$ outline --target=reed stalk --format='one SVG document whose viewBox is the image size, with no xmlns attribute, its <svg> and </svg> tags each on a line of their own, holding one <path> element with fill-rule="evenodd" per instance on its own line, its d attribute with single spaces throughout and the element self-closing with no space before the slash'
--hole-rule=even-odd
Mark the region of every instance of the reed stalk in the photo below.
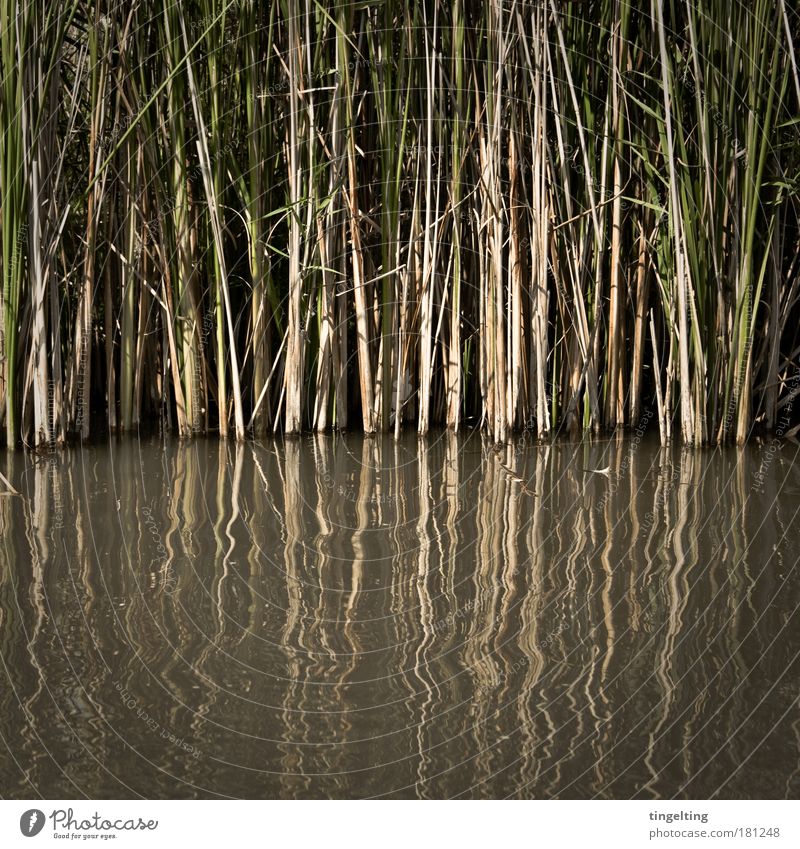
<svg viewBox="0 0 800 849">
<path fill-rule="evenodd" d="M 0 412 L 6 444 L 38 446 L 103 429 L 131 431 L 156 421 L 184 436 L 215 429 L 222 437 L 356 426 L 366 432 L 480 424 L 499 442 L 526 426 L 540 437 L 634 427 L 654 409 L 661 437 L 695 444 L 744 441 L 755 431 L 790 431 L 783 418 L 798 368 L 800 297 L 798 26 L 787 3 L 762 0 L 732 8 L 720 0 L 637 5 L 621 0 L 574 4 L 455 0 L 451 3 L 188 0 L 124 6 L 110 0 L 74 0 L 58 8 L 38 0 L 0 0 L 0 361 Z"/>
</svg>

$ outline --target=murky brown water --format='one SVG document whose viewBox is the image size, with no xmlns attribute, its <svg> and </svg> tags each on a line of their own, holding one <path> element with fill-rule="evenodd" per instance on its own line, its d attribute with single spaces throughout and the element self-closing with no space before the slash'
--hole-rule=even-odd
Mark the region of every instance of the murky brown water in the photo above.
<svg viewBox="0 0 800 849">
<path fill-rule="evenodd" d="M 484 440 L 440 435 L 426 441 L 323 437 L 245 446 L 128 440 L 74 450 L 37 461 L 18 453 L 0 465 L 23 496 L 0 498 L 0 795 L 7 797 L 425 797 L 797 797 L 800 793 L 800 576 L 800 465 L 796 444 L 696 452 L 626 441 L 544 447 L 525 441 L 496 452 Z M 584 471 L 611 466 L 609 475 Z"/>
</svg>

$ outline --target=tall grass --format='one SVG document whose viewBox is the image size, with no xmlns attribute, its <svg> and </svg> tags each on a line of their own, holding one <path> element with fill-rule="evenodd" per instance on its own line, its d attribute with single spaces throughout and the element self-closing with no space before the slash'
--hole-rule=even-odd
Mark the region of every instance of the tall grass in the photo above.
<svg viewBox="0 0 800 849">
<path fill-rule="evenodd" d="M 449 3 L 202 0 L 149 2 L 0 0 L 0 206 L 2 289 L 0 408 L 7 445 L 38 445 L 103 429 L 130 431 L 152 423 L 186 436 L 215 429 L 223 436 L 352 426 L 367 432 L 481 424 L 498 441 L 525 427 L 539 436 L 635 426 L 653 408 L 662 438 L 697 444 L 746 440 L 754 430 L 789 432 L 798 365 L 800 88 L 797 60 L 798 19 L 782 0 L 672 2 L 460 0 Z"/>
</svg>

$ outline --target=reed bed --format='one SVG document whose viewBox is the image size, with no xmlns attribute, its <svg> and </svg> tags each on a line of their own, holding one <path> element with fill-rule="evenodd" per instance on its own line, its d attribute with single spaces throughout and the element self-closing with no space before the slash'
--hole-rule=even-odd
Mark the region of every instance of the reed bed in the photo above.
<svg viewBox="0 0 800 849">
<path fill-rule="evenodd" d="M 498 442 L 525 428 L 539 437 L 638 426 L 650 411 L 663 439 L 698 444 L 744 441 L 755 430 L 794 435 L 798 384 L 800 125 L 797 15 L 781 0 L 675 2 L 454 0 L 450 3 L 211 0 L 144 2 L 0 0 L 0 205 L 2 289 L 0 409 L 6 445 L 44 446 L 102 431 L 129 432 L 154 424 L 184 436 L 214 431 L 225 437 L 350 427 L 369 432 L 480 424 Z"/>
</svg>

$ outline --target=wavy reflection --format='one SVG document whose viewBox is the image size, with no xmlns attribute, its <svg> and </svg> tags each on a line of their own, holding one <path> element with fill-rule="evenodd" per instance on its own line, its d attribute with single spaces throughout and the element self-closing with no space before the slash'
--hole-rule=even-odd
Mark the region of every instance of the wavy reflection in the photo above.
<svg viewBox="0 0 800 849">
<path fill-rule="evenodd" d="M 790 448 L 766 456 L 759 447 L 694 451 L 626 439 L 544 445 L 525 438 L 500 448 L 478 436 L 447 432 L 425 439 L 323 435 L 248 444 L 119 441 L 40 457 L 8 454 L 3 472 L 21 495 L 0 497 L 0 730 L 8 756 L 0 761 L 0 787 L 5 797 L 286 797 L 748 797 L 794 797 L 800 789 L 799 640 L 800 468 Z"/>
</svg>

